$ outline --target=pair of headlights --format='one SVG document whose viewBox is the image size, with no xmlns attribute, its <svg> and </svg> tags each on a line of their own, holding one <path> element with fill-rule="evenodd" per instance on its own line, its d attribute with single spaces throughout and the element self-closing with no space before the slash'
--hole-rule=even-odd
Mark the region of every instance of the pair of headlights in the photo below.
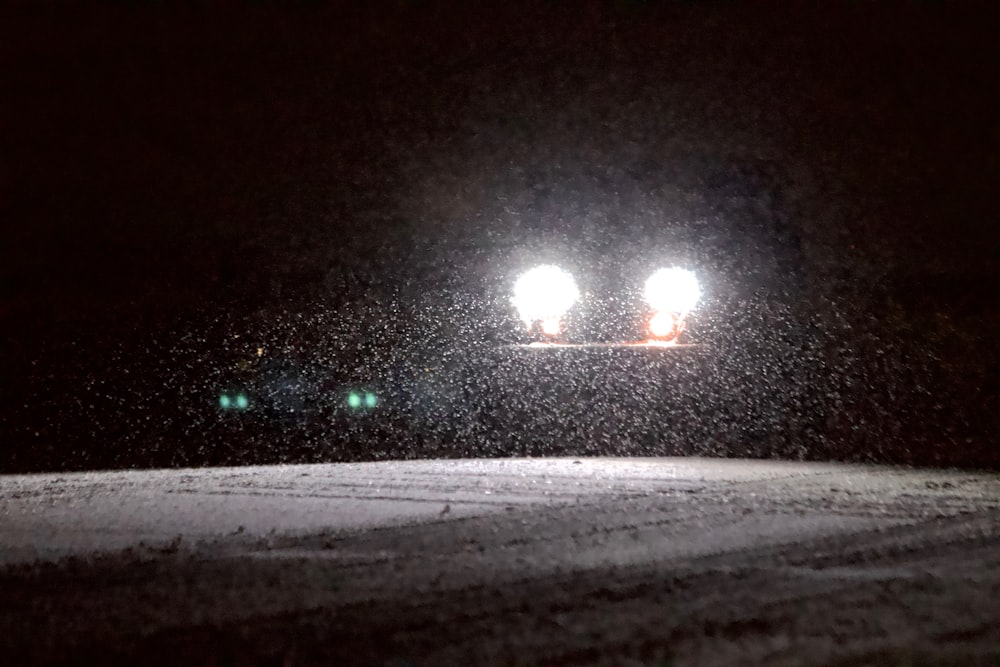
<svg viewBox="0 0 1000 667">
<path fill-rule="evenodd" d="M 544 265 L 532 269 L 523 274 L 516 282 L 512 302 L 521 320 L 530 331 L 538 330 L 547 339 L 555 339 L 562 333 L 564 316 L 581 296 L 572 275 L 553 265 Z M 652 341 L 675 342 L 682 329 L 685 315 L 695 307 L 701 296 L 701 288 L 694 274 L 682 268 L 675 267 L 658 270 L 647 279 L 643 294 L 650 310 L 648 332 Z"/>
</svg>

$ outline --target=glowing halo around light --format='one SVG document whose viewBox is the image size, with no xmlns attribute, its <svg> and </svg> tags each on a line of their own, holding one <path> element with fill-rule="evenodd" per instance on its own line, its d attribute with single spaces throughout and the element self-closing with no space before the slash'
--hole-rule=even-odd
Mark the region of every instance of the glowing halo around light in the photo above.
<svg viewBox="0 0 1000 667">
<path fill-rule="evenodd" d="M 657 312 L 679 313 L 683 314 L 688 312 L 694 308 L 702 294 L 700 286 L 694 274 L 684 269 L 674 267 L 657 271 L 645 282 L 645 298 L 652 309 Z"/>
<path fill-rule="evenodd" d="M 552 331 L 558 332 L 558 323 L 568 310 L 575 304 L 579 297 L 579 291 L 572 276 L 558 267 L 550 265 L 542 265 L 534 268 L 521 275 L 515 284 L 512 302 L 520 318 L 530 330 L 534 322 L 541 321 L 547 335 Z"/>
</svg>

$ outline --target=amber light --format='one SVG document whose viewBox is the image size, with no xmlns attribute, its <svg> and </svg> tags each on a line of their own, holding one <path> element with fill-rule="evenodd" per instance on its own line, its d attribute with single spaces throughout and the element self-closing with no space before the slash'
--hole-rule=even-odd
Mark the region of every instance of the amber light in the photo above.
<svg viewBox="0 0 1000 667">
<path fill-rule="evenodd" d="M 554 337 L 560 335 L 562 327 L 560 319 L 556 318 L 547 318 L 542 321 L 541 326 L 541 330 L 544 335 Z"/>
<path fill-rule="evenodd" d="M 658 312 L 650 319 L 649 326 L 649 332 L 652 337 L 656 339 L 663 340 L 676 338 L 679 332 L 679 318 L 672 313 L 664 312 Z"/>
</svg>

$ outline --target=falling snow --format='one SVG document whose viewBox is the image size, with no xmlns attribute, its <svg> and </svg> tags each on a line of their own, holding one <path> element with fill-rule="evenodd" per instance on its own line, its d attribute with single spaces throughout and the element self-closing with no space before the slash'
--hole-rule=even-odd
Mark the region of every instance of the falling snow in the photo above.
<svg viewBox="0 0 1000 667">
<path fill-rule="evenodd" d="M 151 8 L 28 20 L 62 35 L 40 51 L 28 28 L 9 42 L 25 129 L 43 121 L 54 142 L 16 140 L 8 153 L 17 169 L 14 210 L 25 219 L 3 254 L 0 471 L 12 471 L 434 457 L 570 454 L 688 454 L 985 465 L 1000 463 L 995 243 L 976 222 L 995 219 L 995 189 L 982 180 L 995 170 L 981 97 L 996 81 L 995 39 L 977 17 L 936 7 L 760 10 L 747 6 L 596 2 L 579 14 L 544 3 L 517 3 L 488 12 L 400 3 L 391 10 L 254 9 L 238 17 Z M 537 264 L 554 264 L 573 274 L 580 297 L 558 323 L 541 323 L 574 341 L 601 344 L 641 340 L 651 318 L 643 283 L 657 268 L 682 267 L 697 276 L 702 293 L 676 349 L 521 349 L 527 334 L 511 301 L 517 275 Z M 52 83 L 36 86 L 28 73 L 40 62 Z"/>
</svg>

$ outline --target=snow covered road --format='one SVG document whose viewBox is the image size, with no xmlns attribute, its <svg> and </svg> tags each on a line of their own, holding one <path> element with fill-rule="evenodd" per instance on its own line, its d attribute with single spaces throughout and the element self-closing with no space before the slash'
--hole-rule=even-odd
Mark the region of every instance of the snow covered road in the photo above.
<svg viewBox="0 0 1000 667">
<path fill-rule="evenodd" d="M 953 660 L 963 664 L 996 664 L 1000 655 L 1000 480 L 995 474 L 849 465 L 690 459 L 551 459 L 431 461 L 15 476 L 0 477 L 0 652 L 27 663 L 130 662 L 221 664 L 674 664 L 891 662 Z"/>
</svg>

